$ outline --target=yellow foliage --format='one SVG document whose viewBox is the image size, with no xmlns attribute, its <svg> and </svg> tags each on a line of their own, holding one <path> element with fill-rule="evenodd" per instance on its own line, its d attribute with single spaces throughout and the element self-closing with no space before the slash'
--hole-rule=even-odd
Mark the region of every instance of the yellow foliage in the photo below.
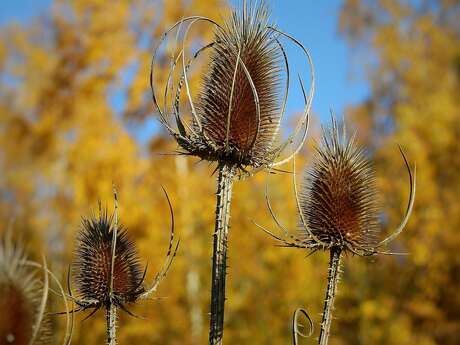
<svg viewBox="0 0 460 345">
<path fill-rule="evenodd" d="M 404 189 L 405 179 L 402 163 L 395 145 L 400 143 L 417 166 L 417 193 L 414 213 L 405 232 L 394 247 L 395 251 L 409 253 L 397 259 L 379 260 L 383 268 L 368 278 L 371 284 L 380 282 L 383 286 L 373 293 L 375 301 L 372 305 L 383 315 L 382 310 L 388 313 L 381 324 L 371 327 L 381 327 L 382 333 L 375 333 L 364 343 L 393 344 L 457 344 L 460 327 L 460 300 L 454 290 L 460 283 L 458 252 L 460 237 L 458 232 L 460 208 L 458 193 L 460 189 L 460 158 L 457 139 L 460 132 L 460 105 L 458 96 L 460 92 L 460 78 L 454 67 L 460 52 L 460 37 L 458 29 L 459 7 L 448 1 L 440 1 L 426 7 L 395 0 L 377 4 L 364 1 L 347 1 L 342 14 L 341 25 L 349 40 L 379 58 L 370 70 L 371 94 L 364 104 L 351 110 L 352 118 L 358 121 L 365 120 L 370 144 L 376 149 L 377 168 L 382 172 L 380 183 L 383 192 L 389 229 L 395 226 L 404 210 L 407 194 Z M 366 22 L 354 16 L 353 12 L 365 13 L 374 20 Z M 347 336 L 348 343 L 358 343 L 357 336 Z M 356 323 L 366 318 L 366 313 L 355 317 Z M 359 333 L 368 332 L 362 328 Z"/>
<path fill-rule="evenodd" d="M 148 263 L 147 282 L 151 282 L 160 267 L 167 247 L 170 223 L 168 206 L 160 186 L 167 188 L 174 206 L 177 235 L 182 239 L 178 255 L 154 299 L 129 307 L 141 320 L 121 313 L 118 331 L 120 344 L 199 344 L 207 340 L 212 233 L 214 227 L 215 185 L 214 167 L 184 156 L 161 155 L 178 149 L 155 125 L 149 133 L 153 110 L 148 82 L 152 48 L 165 30 L 177 20 L 188 15 L 206 15 L 214 18 L 227 10 L 222 0 L 150 1 L 56 0 L 46 21 L 35 21 L 28 25 L 4 28 L 0 45 L 0 175 L 0 216 L 4 224 L 13 219 L 17 236 L 26 240 L 33 258 L 45 252 L 52 269 L 64 283 L 81 217 L 97 210 L 99 200 L 112 211 L 112 183 L 117 184 L 120 200 L 120 219 L 138 246 L 143 266 Z M 385 232 L 396 226 L 407 201 L 407 181 L 396 143 L 403 145 L 410 160 L 417 163 L 417 192 L 414 216 L 392 250 L 411 254 L 409 256 L 345 259 L 345 271 L 339 287 L 331 344 L 455 344 L 460 328 L 460 298 L 457 289 L 460 283 L 459 228 L 460 157 L 457 140 L 460 135 L 460 89 L 458 25 L 441 19 L 454 5 L 444 0 L 438 11 L 419 12 L 412 6 L 397 0 L 376 2 L 347 0 L 341 20 L 342 29 L 379 58 L 369 76 L 373 90 L 368 101 L 350 111 L 360 139 L 374 149 L 385 212 Z M 252 219 L 272 229 L 276 228 L 266 208 L 264 197 L 266 174 L 235 183 L 230 238 L 225 341 L 231 344 L 285 344 L 290 341 L 290 320 L 295 308 L 305 306 L 314 320 L 319 321 L 327 272 L 327 255 L 319 254 L 305 258 L 308 253 L 274 246 L 274 241 L 253 225 Z M 295 231 L 298 223 L 290 173 L 268 176 L 273 207 L 284 226 Z M 104 314 L 100 312 L 83 323 L 84 314 L 77 316 L 73 343 L 91 345 L 105 342 Z M 201 25 L 191 32 L 191 43 L 204 43 L 213 33 L 209 26 Z M 169 46 L 162 51 L 164 63 L 156 77 L 158 82 L 166 81 L 168 70 L 167 57 L 176 47 Z M 56 340 L 61 339 L 65 320 L 54 316 Z M 60 311 L 63 306 L 53 297 L 51 308 Z M 308 154 L 302 154 L 297 166 L 308 162 Z M 195 91 L 198 78 L 192 73 L 190 83 Z"/>
</svg>

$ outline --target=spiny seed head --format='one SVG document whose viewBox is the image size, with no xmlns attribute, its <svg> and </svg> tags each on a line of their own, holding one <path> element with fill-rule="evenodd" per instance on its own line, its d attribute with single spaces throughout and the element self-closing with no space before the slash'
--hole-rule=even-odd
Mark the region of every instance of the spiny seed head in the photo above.
<svg viewBox="0 0 460 345">
<path fill-rule="evenodd" d="M 114 231 L 113 218 L 107 216 L 107 212 L 101 211 L 98 217 L 94 216 L 82 219 L 82 224 L 78 239 L 73 266 L 76 287 L 82 301 L 97 306 L 105 305 L 109 303 L 119 304 L 133 302 L 145 291 L 142 286 L 143 278 L 143 272 L 140 265 L 138 255 L 134 243 L 128 238 L 125 230 L 120 225 L 117 235 L 113 277 L 113 294 L 114 299 L 110 299 L 112 252 L 112 242 Z"/>
<path fill-rule="evenodd" d="M 376 244 L 376 235 L 378 228 L 378 205 L 374 171 L 362 148 L 355 143 L 354 137 L 347 138 L 344 126 L 340 132 L 337 123 L 333 120 L 332 128 L 323 131 L 322 142 L 317 148 L 312 167 L 307 172 L 301 194 L 300 192 L 301 215 L 308 229 L 302 231 L 307 240 L 316 246 L 321 245 L 327 248 L 335 247 L 359 251 L 371 248 Z"/>
<path fill-rule="evenodd" d="M 39 327 L 38 333 L 34 343 L 40 345 L 51 344 L 50 320 L 45 316 L 40 324 L 37 324 L 40 311 L 40 305 L 43 292 L 43 287 L 41 282 L 32 270 L 24 264 L 26 259 L 24 252 L 21 247 L 13 245 L 10 241 L 0 239 L 0 344 L 9 344 L 28 345 L 32 339 L 34 328 Z"/>
<path fill-rule="evenodd" d="M 209 18 L 198 16 L 183 18 L 172 26 L 159 41 L 153 53 L 150 72 L 150 82 L 153 102 L 161 122 L 182 148 L 182 154 L 198 156 L 202 159 L 231 167 L 240 175 L 256 172 L 264 168 L 280 166 L 290 160 L 301 148 L 307 135 L 311 103 L 314 92 L 315 79 L 312 59 L 306 47 L 296 39 L 278 29 L 269 22 L 269 12 L 265 0 L 243 0 L 242 10 L 237 10 L 221 25 Z M 289 41 L 299 48 L 305 57 L 311 72 L 310 91 L 306 94 L 301 76 L 298 77 L 304 98 L 305 107 L 301 117 L 292 134 L 282 143 L 277 136 L 286 107 L 290 84 L 289 62 L 282 41 Z M 215 34 L 211 42 L 196 49 L 192 56 L 186 58 L 187 52 L 183 49 L 177 49 L 181 44 L 184 49 L 188 34 L 192 26 L 199 22 L 205 22 L 215 27 Z M 165 66 L 159 57 L 160 46 L 175 33 L 175 53 L 171 55 L 168 77 L 163 85 L 161 93 L 157 92 L 158 85 L 155 70 L 156 64 Z M 201 85 L 197 96 L 193 98 L 190 89 L 187 75 L 192 65 L 203 52 L 209 52 L 209 60 L 201 77 Z M 192 120 L 186 121 L 181 110 L 181 96 L 186 93 Z M 276 162 L 290 144 L 296 141 L 300 139 L 292 154 Z M 189 42 L 193 48 L 197 42 Z"/>
<path fill-rule="evenodd" d="M 278 131 L 280 119 L 280 95 L 281 70 L 280 49 L 273 37 L 273 32 L 269 29 L 268 12 L 264 3 L 255 8 L 252 2 L 249 8 L 244 8 L 242 13 L 234 12 L 230 19 L 220 28 L 215 29 L 215 43 L 210 54 L 210 65 L 203 78 L 201 91 L 199 95 L 196 110 L 202 123 L 204 135 L 213 141 L 212 149 L 218 160 L 228 160 L 232 163 L 254 166 L 262 165 L 265 161 Z M 255 98 L 255 91 L 258 98 L 259 112 Z"/>
</svg>

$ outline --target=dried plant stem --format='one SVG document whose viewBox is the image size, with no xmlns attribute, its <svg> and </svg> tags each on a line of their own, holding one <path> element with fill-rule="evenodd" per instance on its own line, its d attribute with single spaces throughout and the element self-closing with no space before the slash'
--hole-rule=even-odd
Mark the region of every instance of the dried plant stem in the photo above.
<svg viewBox="0 0 460 345">
<path fill-rule="evenodd" d="M 217 188 L 216 220 L 215 225 L 213 253 L 212 281 L 211 298 L 211 309 L 209 345 L 218 345 L 222 344 L 224 321 L 225 287 L 226 271 L 227 266 L 226 262 L 227 256 L 227 244 L 230 216 L 230 209 L 232 189 L 234 174 L 234 167 L 223 164 L 219 167 L 219 172 Z"/>
<path fill-rule="evenodd" d="M 110 303 L 110 304 L 106 306 L 106 314 L 107 336 L 107 345 L 116 345 L 116 325 L 117 311 L 117 307 L 112 303 Z"/>
<path fill-rule="evenodd" d="M 319 345 L 327 345 L 330 332 L 330 328 L 332 320 L 332 314 L 334 303 L 340 272 L 341 248 L 332 248 L 330 251 L 330 256 L 329 271 L 328 282 L 325 301 L 323 310 L 323 314 L 319 339 Z"/>
</svg>

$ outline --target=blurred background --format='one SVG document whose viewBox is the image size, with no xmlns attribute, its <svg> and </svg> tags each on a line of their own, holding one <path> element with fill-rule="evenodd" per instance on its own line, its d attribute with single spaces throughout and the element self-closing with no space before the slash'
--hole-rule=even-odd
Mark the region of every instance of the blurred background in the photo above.
<svg viewBox="0 0 460 345">
<path fill-rule="evenodd" d="M 169 222 L 168 207 L 159 185 L 164 185 L 172 198 L 181 245 L 177 259 L 154 299 L 129 308 L 143 319 L 137 319 L 122 313 L 118 330 L 120 344 L 203 344 L 207 342 L 211 254 L 215 196 L 214 166 L 181 156 L 171 155 L 178 147 L 160 126 L 152 105 L 148 79 L 151 51 L 164 31 L 183 16 L 202 15 L 220 21 L 231 6 L 239 6 L 239 1 L 207 0 L 158 1 L 154 0 L 109 1 L 97 0 L 20 0 L 0 1 L 0 234 L 12 219 L 16 237 L 25 240 L 30 258 L 37 259 L 45 252 L 50 268 L 65 282 L 81 218 L 97 209 L 98 200 L 112 210 L 112 181 L 119 188 L 121 220 L 137 243 L 143 264 L 149 263 L 147 280 L 152 279 L 163 260 L 168 241 Z M 321 123 L 328 123 L 330 109 L 348 122 L 375 162 L 382 205 L 382 237 L 397 226 L 407 204 L 408 188 L 406 172 L 396 144 L 403 145 L 411 162 L 417 163 L 417 192 L 414 212 L 405 231 L 389 249 L 408 256 L 345 257 L 330 344 L 392 344 L 449 345 L 460 344 L 460 173 L 460 0 L 349 0 L 343 1 L 271 0 L 272 20 L 281 29 L 295 36 L 309 48 L 315 62 L 317 89 L 313 103 L 314 125 L 297 167 L 299 172 L 308 161 Z M 327 252 L 308 256 L 305 251 L 279 247 L 251 223 L 251 219 L 276 230 L 264 203 L 265 172 L 235 184 L 230 237 L 225 343 L 230 344 L 289 344 L 292 312 L 298 307 L 306 308 L 318 326 L 327 276 Z M 297 221 L 291 175 L 279 174 L 268 177 L 273 208 L 283 223 L 295 232 Z M 104 314 L 100 312 L 83 323 L 83 315 L 77 315 L 73 344 L 103 344 L 105 340 Z M 302 108 L 300 88 L 293 82 L 283 132 L 289 133 Z M 308 69 L 299 49 L 286 44 L 290 65 L 308 80 Z M 191 33 L 189 49 L 212 39 L 212 27 L 203 24 Z M 167 78 L 168 53 L 161 56 L 156 82 L 161 83 Z M 64 319 L 53 317 L 57 344 L 63 335 Z M 198 89 L 200 69 L 196 68 L 191 76 L 192 91 Z M 52 299 L 50 309 L 60 311 L 64 307 Z"/>
</svg>

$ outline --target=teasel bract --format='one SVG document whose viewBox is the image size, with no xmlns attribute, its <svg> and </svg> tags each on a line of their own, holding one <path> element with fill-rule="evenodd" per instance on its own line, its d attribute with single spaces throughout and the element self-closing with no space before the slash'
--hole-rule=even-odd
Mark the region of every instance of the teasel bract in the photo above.
<svg viewBox="0 0 460 345">
<path fill-rule="evenodd" d="M 290 233 L 275 216 L 267 194 L 266 199 L 268 208 L 275 222 L 285 235 L 279 236 L 257 224 L 256 225 L 280 242 L 282 246 L 301 248 L 314 252 L 319 250 L 330 251 L 329 275 L 319 341 L 321 345 L 327 344 L 331 325 L 333 305 L 340 273 L 340 262 L 344 253 L 350 253 L 362 256 L 367 256 L 379 254 L 394 254 L 380 250 L 397 237 L 405 227 L 411 214 L 415 198 L 415 185 L 416 181 L 415 166 L 413 173 L 401 147 L 400 151 L 408 172 L 410 189 L 407 208 L 402 221 L 396 230 L 388 237 L 380 241 L 378 239 L 380 225 L 379 220 L 380 210 L 373 166 L 367 157 L 363 148 L 356 144 L 354 135 L 348 138 L 344 123 L 339 125 L 333 117 L 331 127 L 323 130 L 321 144 L 317 146 L 312 165 L 306 172 L 300 193 L 298 193 L 295 178 L 295 159 L 294 163 L 294 188 L 301 229 L 295 234 Z M 294 318 L 302 314 L 296 313 Z"/>
<path fill-rule="evenodd" d="M 114 190 L 115 207 L 113 216 L 108 216 L 107 211 L 100 208 L 98 216 L 93 215 L 88 218 L 83 218 L 77 242 L 72 270 L 77 292 L 75 298 L 70 287 L 70 271 L 69 275 L 69 296 L 77 306 L 76 311 L 93 310 L 86 318 L 90 317 L 101 308 L 105 308 L 107 328 L 107 344 L 112 345 L 116 344 L 116 329 L 117 309 L 121 309 L 130 315 L 134 316 L 125 306 L 147 298 L 158 288 L 160 283 L 167 273 L 177 252 L 179 241 L 174 241 L 174 216 L 172 206 L 168 195 L 163 187 L 171 215 L 171 229 L 168 248 L 163 265 L 150 287 L 145 287 L 144 284 L 147 268 L 142 269 L 137 250 L 133 241 L 128 238 L 127 230 L 118 221 L 118 199 L 116 190 Z"/>
<path fill-rule="evenodd" d="M 270 25 L 269 14 L 265 1 L 244 1 L 240 11 L 235 10 L 222 26 L 208 18 L 197 16 L 182 19 L 164 34 L 153 54 L 150 79 L 154 104 L 161 122 L 182 149 L 181 154 L 196 156 L 203 160 L 216 163 L 218 172 L 216 216 L 214 236 L 209 344 L 221 344 L 223 335 L 227 246 L 233 180 L 237 177 L 246 176 L 268 167 L 273 169 L 289 161 L 302 146 L 307 134 L 309 113 L 314 90 L 314 73 L 311 58 L 306 48 L 294 38 Z M 304 111 L 295 129 L 285 142 L 278 144 L 278 134 L 285 111 L 290 81 L 289 63 L 281 39 L 287 39 L 300 48 L 305 56 L 311 71 L 310 90 L 308 96 L 299 77 L 305 103 Z M 163 109 L 158 102 L 159 96 L 155 71 L 157 57 L 161 44 L 175 31 L 179 52 L 171 57 L 171 68 L 162 93 Z M 192 26 L 199 22 L 206 22 L 216 27 L 213 41 L 199 48 L 188 61 L 185 48 L 188 33 Z M 187 75 L 194 61 L 205 51 L 209 51 L 209 62 L 204 69 L 198 94 L 193 101 Z M 184 111 L 180 109 L 181 94 L 184 86 L 192 119 L 185 121 Z M 289 145 L 298 139 L 299 143 L 293 153 L 276 161 Z M 180 72 L 176 77 L 178 65 Z"/>
<path fill-rule="evenodd" d="M 52 343 L 52 337 L 49 318 L 45 313 L 45 309 L 48 296 L 48 275 L 45 262 L 44 277 L 42 281 L 38 276 L 36 271 L 27 259 L 24 251 L 20 244 L 13 242 L 9 233 L 7 232 L 6 236 L 0 239 L 0 307 L 1 311 L 0 318 L 0 344 L 35 345 L 44 345 Z"/>
</svg>

